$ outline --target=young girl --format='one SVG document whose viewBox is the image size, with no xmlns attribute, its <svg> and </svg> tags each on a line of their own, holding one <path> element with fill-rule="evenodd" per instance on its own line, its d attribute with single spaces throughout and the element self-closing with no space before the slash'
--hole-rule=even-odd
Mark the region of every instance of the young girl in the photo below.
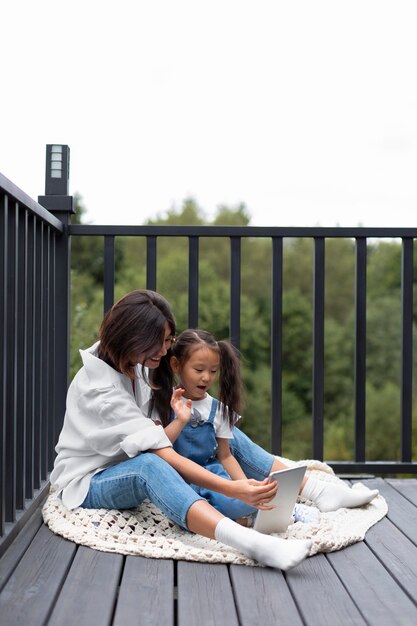
<svg viewBox="0 0 417 626">
<path fill-rule="evenodd" d="M 137 290 L 121 298 L 107 313 L 100 327 L 98 342 L 81 353 L 83 364 L 68 389 L 65 419 L 56 449 L 57 454 L 50 481 L 66 507 L 71 509 L 81 506 L 87 508 L 127 509 L 136 507 L 146 499 L 150 500 L 171 519 L 188 530 L 222 542 L 265 565 L 284 570 L 297 566 L 309 553 L 312 542 L 301 540 L 288 541 L 259 533 L 240 525 L 223 515 L 190 487 L 190 483 L 241 501 L 256 508 L 269 509 L 267 504 L 276 493 L 276 484 L 245 478 L 232 481 L 209 471 L 174 451 L 165 430 L 148 418 L 143 411 L 149 401 L 149 371 L 160 370 L 163 376 L 171 376 L 167 358 L 175 333 L 175 321 L 169 304 L 162 296 L 150 290 Z M 173 394 L 172 406 L 180 421 L 185 406 L 179 390 Z"/>
<path fill-rule="evenodd" d="M 232 429 L 238 420 L 241 406 L 242 387 L 239 372 L 239 360 L 231 344 L 225 341 L 217 342 L 208 332 L 201 330 L 186 330 L 178 337 L 171 349 L 170 367 L 178 383 L 178 387 L 172 399 L 158 390 L 153 391 L 153 404 L 154 410 L 151 417 L 157 422 L 165 424 L 165 432 L 178 453 L 192 460 L 212 472 L 229 480 L 247 479 L 239 464 L 230 451 L 229 440 L 233 438 Z M 192 484 L 193 489 L 224 515 L 235 520 L 252 515 L 257 509 L 241 501 Z M 220 402 L 208 393 L 219 373 Z M 154 371 L 151 377 L 156 378 Z"/>
<path fill-rule="evenodd" d="M 171 348 L 171 379 L 166 371 L 163 377 L 160 370 L 153 370 L 151 376 L 156 388 L 152 392 L 150 415 L 165 426 L 165 431 L 176 451 L 216 474 L 230 480 L 239 480 L 248 477 L 263 481 L 269 473 L 286 467 L 282 462 L 255 444 L 234 426 L 239 422 L 242 402 L 242 387 L 239 358 L 232 345 L 226 341 L 217 341 L 207 330 L 189 329 L 180 334 Z M 344 507 L 360 506 L 370 501 L 378 494 L 378 490 L 370 490 L 365 487 L 352 490 L 346 486 L 329 484 L 310 478 L 305 478 L 302 485 L 301 496 L 311 500 L 322 512 Z M 240 501 L 192 484 L 193 489 L 212 504 L 217 510 L 234 520 L 251 515 L 256 509 Z M 311 521 L 316 518 L 317 509 L 311 507 L 295 506 L 294 515 L 296 521 Z M 219 401 L 208 393 L 218 376 L 219 386 Z M 167 390 L 172 388 L 175 376 L 178 386 L 171 399 Z"/>
</svg>

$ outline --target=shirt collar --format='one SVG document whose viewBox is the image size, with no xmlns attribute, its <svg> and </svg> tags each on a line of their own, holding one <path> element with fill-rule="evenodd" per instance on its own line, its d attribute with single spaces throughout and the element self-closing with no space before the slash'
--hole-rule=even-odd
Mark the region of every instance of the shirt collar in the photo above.
<svg viewBox="0 0 417 626">
<path fill-rule="evenodd" d="M 86 350 L 79 350 L 84 367 L 89 380 L 93 384 L 98 385 L 103 387 L 117 383 L 126 378 L 124 375 L 117 371 L 102 360 L 97 355 L 97 350 L 100 342 L 98 341 Z"/>
</svg>

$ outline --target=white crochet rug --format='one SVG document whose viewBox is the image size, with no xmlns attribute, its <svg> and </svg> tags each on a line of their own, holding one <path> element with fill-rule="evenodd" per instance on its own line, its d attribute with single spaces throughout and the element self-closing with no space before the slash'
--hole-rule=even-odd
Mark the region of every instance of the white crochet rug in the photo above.
<svg viewBox="0 0 417 626">
<path fill-rule="evenodd" d="M 76 509 L 69 511 L 52 490 L 43 507 L 43 519 L 51 531 L 72 541 L 102 551 L 156 558 L 209 562 L 214 563 L 230 563 L 257 566 L 258 563 L 244 556 L 232 548 L 213 540 L 186 531 L 168 519 L 159 509 L 149 502 L 145 502 L 135 510 Z M 363 540 L 368 529 L 385 516 L 388 510 L 387 503 L 379 494 L 369 505 L 353 509 L 340 509 L 334 512 L 320 514 L 318 523 L 308 524 L 300 522 L 291 525 L 286 532 L 278 535 L 289 540 L 297 538 L 311 539 L 313 543 L 310 556 L 318 552 L 329 552 L 339 550 L 351 544 Z M 318 461 L 299 461 L 308 465 L 308 472 L 318 479 L 335 482 L 340 481 L 329 466 Z M 288 465 L 296 464 L 286 459 Z"/>
</svg>

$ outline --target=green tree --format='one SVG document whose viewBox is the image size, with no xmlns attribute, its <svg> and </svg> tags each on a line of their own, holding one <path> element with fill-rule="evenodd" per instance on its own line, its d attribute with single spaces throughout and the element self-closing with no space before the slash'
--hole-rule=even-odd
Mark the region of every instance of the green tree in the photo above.
<svg viewBox="0 0 417 626">
<path fill-rule="evenodd" d="M 99 236 L 76 236 L 71 238 L 71 268 L 76 271 L 78 275 L 84 273 L 91 277 L 97 285 L 103 285 L 104 257 L 104 244 L 103 237 Z M 83 203 L 81 195 L 74 193 L 75 213 L 71 219 L 71 224 L 78 224 L 85 223 L 85 219 L 86 209 Z M 123 247 L 119 242 L 115 254 L 115 265 L 116 271 L 120 271 L 124 260 Z"/>
</svg>

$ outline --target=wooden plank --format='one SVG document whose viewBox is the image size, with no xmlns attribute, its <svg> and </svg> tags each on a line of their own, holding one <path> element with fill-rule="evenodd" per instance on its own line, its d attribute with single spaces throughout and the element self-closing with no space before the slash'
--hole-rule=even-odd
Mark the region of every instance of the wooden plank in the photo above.
<svg viewBox="0 0 417 626">
<path fill-rule="evenodd" d="M 365 539 L 366 544 L 370 547 L 376 556 L 384 563 L 391 574 L 402 588 L 410 597 L 413 602 L 417 597 L 417 547 L 406 538 L 388 519 L 384 518 L 367 532 Z"/>
<path fill-rule="evenodd" d="M 0 590 L 2 589 L 20 561 L 43 522 L 40 508 L 38 509 L 23 528 L 8 548 L 0 560 Z"/>
<path fill-rule="evenodd" d="M 97 551 L 80 545 L 66 580 L 47 626 L 64 626 L 68 625 L 89 626 L 96 624 L 103 626 L 110 624 L 113 615 L 123 563 L 123 555 Z"/>
<path fill-rule="evenodd" d="M 388 511 L 387 518 L 417 546 L 417 508 L 392 485 L 395 484 L 401 485 L 395 479 L 388 481 L 380 478 L 372 479 L 366 481 L 366 485 L 370 488 L 378 488 L 386 500 L 388 505 Z"/>
<path fill-rule="evenodd" d="M 286 580 L 305 626 L 334 626 L 338 624 L 346 624 L 358 626 L 366 624 L 353 601 L 323 553 L 308 558 L 296 567 L 285 573 Z"/>
<path fill-rule="evenodd" d="M 376 557 L 362 541 L 348 547 L 343 550 L 331 553 L 326 556 L 369 626 L 384 626 L 417 624 L 417 607 L 397 584 L 395 580 Z M 388 560 L 387 565 L 391 566 Z"/>
<path fill-rule="evenodd" d="M 42 525 L 5 586 L 0 596 L 0 613 L 3 624 L 17 626 L 41 626 L 45 623 L 71 563 L 76 549 L 76 545 L 52 533 L 46 526 Z"/>
<path fill-rule="evenodd" d="M 162 625 L 169 626 L 174 624 L 174 564 L 172 560 L 146 558 L 138 556 L 128 556 L 125 563 L 114 620 L 112 626 L 136 626 L 158 626 Z"/>
<path fill-rule="evenodd" d="M 239 619 L 240 626 L 252 626 L 259 623 L 263 626 L 289 626 L 301 626 L 302 622 L 297 609 L 282 572 L 271 568 L 259 567 L 250 567 L 233 565 L 229 568 Z"/>
<path fill-rule="evenodd" d="M 417 507 L 417 479 L 386 479 L 386 483 L 390 485 L 405 497 L 413 504 Z"/>
<path fill-rule="evenodd" d="M 234 603 L 232 589 L 226 564 L 218 564 L 196 563 L 183 561 L 179 561 L 177 571 L 178 599 L 178 626 L 216 626 L 226 624 L 230 626 L 238 626 L 238 619 Z"/>
</svg>

